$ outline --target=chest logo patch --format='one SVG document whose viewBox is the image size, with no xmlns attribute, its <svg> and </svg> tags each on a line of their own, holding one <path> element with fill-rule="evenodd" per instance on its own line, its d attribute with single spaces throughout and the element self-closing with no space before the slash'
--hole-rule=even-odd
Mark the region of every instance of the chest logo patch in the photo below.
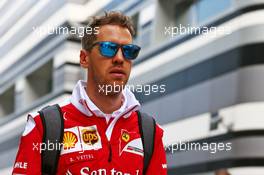
<svg viewBox="0 0 264 175">
<path fill-rule="evenodd" d="M 86 129 L 83 129 L 82 132 L 82 138 L 84 142 L 85 143 L 89 145 L 93 145 L 98 142 L 98 139 L 99 137 L 95 128 L 91 128 L 90 130 Z"/>
<path fill-rule="evenodd" d="M 142 156 L 144 155 L 143 151 L 143 147 L 141 138 L 139 134 L 135 132 L 128 132 L 127 130 L 123 129 L 121 131 L 121 135 L 119 141 L 119 156 L 120 156 L 125 152 L 126 152 L 139 155 Z"/>
<path fill-rule="evenodd" d="M 64 131 L 63 140 L 63 144 L 65 149 L 67 149 L 74 148 L 76 143 L 77 143 L 78 139 L 76 135 L 75 133 L 74 135 L 74 133 L 70 131 L 66 131 L 65 133 Z"/>
<path fill-rule="evenodd" d="M 70 153 L 77 152 L 82 153 L 87 150 L 97 150 L 102 148 L 101 138 L 98 132 L 96 124 L 91 126 L 87 126 L 83 127 L 84 126 L 78 126 L 70 128 L 66 128 L 64 129 L 63 142 L 63 147 L 61 153 L 61 155 Z"/>
<path fill-rule="evenodd" d="M 130 136 L 129 133 L 124 131 L 122 135 L 122 139 L 124 142 L 128 142 L 130 140 Z"/>
</svg>

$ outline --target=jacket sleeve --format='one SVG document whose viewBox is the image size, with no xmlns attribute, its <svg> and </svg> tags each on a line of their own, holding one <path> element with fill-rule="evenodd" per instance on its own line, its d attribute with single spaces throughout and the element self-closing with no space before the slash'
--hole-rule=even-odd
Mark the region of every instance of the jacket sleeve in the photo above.
<svg viewBox="0 0 264 175">
<path fill-rule="evenodd" d="M 154 145 L 154 150 L 151 161 L 150 162 L 146 175 L 167 175 L 167 171 L 166 156 L 165 151 L 162 140 L 163 135 L 163 131 L 157 124 L 156 127 L 156 131 Z"/>
<path fill-rule="evenodd" d="M 38 128 L 36 123 L 39 123 L 37 119 L 38 118 L 39 120 L 40 116 L 33 117 L 29 115 L 27 123 L 24 131 L 20 139 L 20 142 L 16 158 L 14 165 L 12 174 L 14 175 L 19 174 L 34 175 L 41 174 L 41 159 L 40 148 L 42 141 L 42 125 L 41 128 Z"/>
</svg>

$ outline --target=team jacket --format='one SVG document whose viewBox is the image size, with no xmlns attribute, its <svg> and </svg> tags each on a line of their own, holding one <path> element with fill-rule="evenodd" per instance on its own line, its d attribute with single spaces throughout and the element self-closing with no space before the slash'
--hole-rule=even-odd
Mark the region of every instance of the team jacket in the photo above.
<svg viewBox="0 0 264 175">
<path fill-rule="evenodd" d="M 57 170 L 57 175 L 142 175 L 143 167 L 143 148 L 139 130 L 137 113 L 135 111 L 139 109 L 139 103 L 128 89 L 124 89 L 123 94 L 123 103 L 120 109 L 108 115 L 101 112 L 89 98 L 85 91 L 85 82 L 79 81 L 74 90 L 69 102 L 61 106 L 64 120 L 64 127 L 63 144 Z M 21 138 L 19 148 L 13 170 L 13 174 L 41 175 L 41 151 L 43 131 L 41 120 L 39 115 L 30 114 L 27 123 L 25 130 Z M 162 141 L 163 131 L 157 124 L 154 145 L 154 152 L 146 175 L 167 175 L 165 152 Z M 59 148 L 59 145 L 43 145 L 52 149 Z"/>
</svg>

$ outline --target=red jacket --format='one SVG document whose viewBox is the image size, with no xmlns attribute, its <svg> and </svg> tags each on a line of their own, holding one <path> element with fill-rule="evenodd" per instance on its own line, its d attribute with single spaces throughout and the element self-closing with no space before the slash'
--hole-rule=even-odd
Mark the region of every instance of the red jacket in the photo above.
<svg viewBox="0 0 264 175">
<path fill-rule="evenodd" d="M 137 115 L 135 111 L 139 108 L 139 103 L 135 99 L 131 92 L 123 92 L 124 96 L 123 106 L 117 111 L 110 115 L 103 114 L 89 99 L 83 91 L 84 82 L 79 82 L 76 87 L 69 103 L 65 105 L 61 106 L 64 119 L 64 125 L 63 148 L 59 160 L 57 174 L 62 175 L 73 175 L 77 174 L 86 175 L 141 175 L 143 168 L 143 147 L 139 131 Z M 13 174 L 21 174 L 34 175 L 41 174 L 41 162 L 40 147 L 42 143 L 43 130 L 41 120 L 39 115 L 34 116 L 30 115 L 24 132 L 21 138 L 20 144 L 13 171 Z M 167 175 L 165 152 L 162 141 L 163 130 L 157 124 L 154 144 L 154 152 L 146 175 Z M 55 148 L 60 145 L 45 145 Z"/>
</svg>

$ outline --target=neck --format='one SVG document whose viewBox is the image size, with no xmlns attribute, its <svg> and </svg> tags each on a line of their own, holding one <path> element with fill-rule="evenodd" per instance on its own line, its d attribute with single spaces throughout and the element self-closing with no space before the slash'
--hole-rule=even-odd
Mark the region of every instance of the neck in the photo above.
<svg viewBox="0 0 264 175">
<path fill-rule="evenodd" d="M 117 110 L 121 107 L 122 103 L 122 92 L 117 93 L 113 94 L 107 94 L 107 95 L 99 91 L 98 87 L 94 86 L 89 86 L 89 83 L 86 90 L 87 94 L 91 100 L 102 112 L 106 114 L 110 114 Z"/>
</svg>

